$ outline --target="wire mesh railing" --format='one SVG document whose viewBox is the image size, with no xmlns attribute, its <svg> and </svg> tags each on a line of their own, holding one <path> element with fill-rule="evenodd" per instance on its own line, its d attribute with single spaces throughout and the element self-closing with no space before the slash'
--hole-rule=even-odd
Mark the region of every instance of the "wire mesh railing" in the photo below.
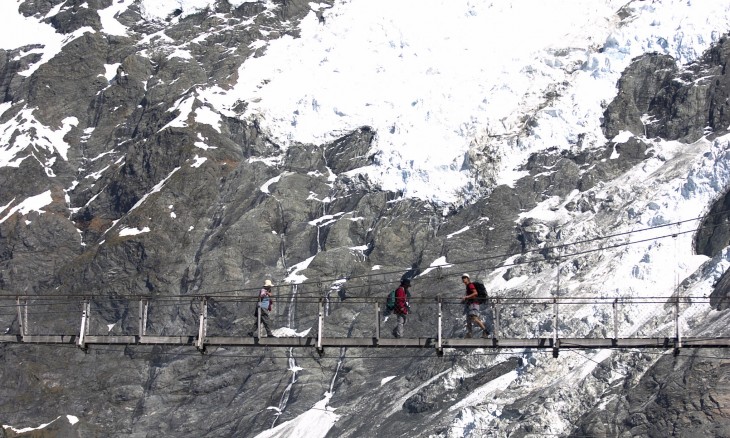
<svg viewBox="0 0 730 438">
<path fill-rule="evenodd" d="M 434 297 L 412 297 L 403 337 L 392 335 L 396 317 L 385 309 L 383 300 L 370 297 L 330 299 L 303 296 L 286 299 L 282 293 L 277 305 L 268 315 L 274 336 L 263 337 L 261 313 L 254 311 L 258 303 L 256 298 L 206 295 L 169 297 L 35 296 L 0 297 L 0 327 L 5 327 L 0 342 L 23 344 L 74 344 L 83 349 L 95 344 L 149 345 L 154 344 L 193 346 L 203 352 L 210 345 L 312 347 L 322 354 L 325 347 L 394 347 L 433 348 L 440 353 L 445 348 L 552 348 L 556 357 L 560 348 L 653 348 L 722 347 L 730 346 L 730 339 L 723 337 L 683 338 L 681 309 L 692 305 L 709 305 L 709 299 L 677 296 L 623 297 L 564 296 L 558 297 L 516 297 L 494 296 L 481 306 L 478 316 L 487 326 L 488 338 L 465 338 L 466 317 L 461 299 Z M 638 329 L 634 321 L 638 315 L 645 321 Z"/>
</svg>

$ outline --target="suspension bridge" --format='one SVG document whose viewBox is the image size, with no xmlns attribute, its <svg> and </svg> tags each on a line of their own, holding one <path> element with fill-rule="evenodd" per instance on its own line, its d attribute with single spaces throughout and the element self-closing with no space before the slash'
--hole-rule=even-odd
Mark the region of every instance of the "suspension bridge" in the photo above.
<svg viewBox="0 0 730 438">
<path fill-rule="evenodd" d="M 137 345 L 190 346 L 204 353 L 208 347 L 268 347 L 313 348 L 322 356 L 327 348 L 400 348 L 433 349 L 439 355 L 449 348 L 548 349 L 557 357 L 561 349 L 673 349 L 676 355 L 681 348 L 726 348 L 730 346 L 730 337 L 683 337 L 681 307 L 712 304 L 708 298 L 682 297 L 677 293 L 663 297 L 588 297 L 560 296 L 560 265 L 571 258 L 622 246 L 653 242 L 716 227 L 715 223 L 681 231 L 680 225 L 727 213 L 720 212 L 685 220 L 526 251 L 519 254 L 539 252 L 557 265 L 557 284 L 555 296 L 541 298 L 492 296 L 484 312 L 490 314 L 490 336 L 486 338 L 463 338 L 463 327 L 456 329 L 455 321 L 465 321 L 458 300 L 419 297 L 410 301 L 418 308 L 419 323 L 423 333 L 408 329 L 405 337 L 395 338 L 382 333 L 383 316 L 382 299 L 368 298 L 342 299 L 335 305 L 357 307 L 350 310 L 367 325 L 349 333 L 330 313 L 331 300 L 327 294 L 309 298 L 306 314 L 295 322 L 288 318 L 288 326 L 301 325 L 302 320 L 311 327 L 306 333 L 261 337 L 261 320 L 257 321 L 254 336 L 240 334 L 240 327 L 229 321 L 222 324 L 210 324 L 211 305 L 219 315 L 222 308 L 231 307 L 229 315 L 251 315 L 257 300 L 218 292 L 212 295 L 148 296 L 109 297 L 85 294 L 44 296 L 0 294 L 0 329 L 7 327 L 0 336 L 0 344 L 41 345 L 75 345 L 84 350 L 95 345 Z M 195 323 L 180 334 L 164 334 L 170 316 L 150 315 L 150 309 L 167 305 L 186 306 L 187 312 L 177 312 L 176 316 Z M 442 278 L 441 269 L 462 265 L 483 264 L 491 259 L 499 262 L 492 268 L 534 262 L 529 260 L 504 264 L 504 259 L 517 254 L 501 254 L 477 259 L 432 266 Z M 600 336 L 591 336 L 596 330 L 587 330 L 588 322 L 575 321 L 580 306 L 601 307 Z M 654 326 L 663 330 L 646 330 L 655 336 L 642 336 L 630 319 L 636 317 L 636 307 L 648 307 L 654 318 Z M 635 233 L 649 232 L 668 227 L 678 228 L 667 234 L 585 248 L 580 247 L 608 239 L 627 238 Z M 296 285 L 292 285 L 291 301 L 277 300 L 290 310 L 297 305 Z M 524 306 L 540 308 L 539 312 L 532 312 L 532 321 L 525 321 Z M 110 315 L 122 320 L 121 329 L 112 331 Z M 373 285 L 371 275 L 367 275 L 368 293 Z M 534 321 L 537 313 L 543 321 Z M 230 290 L 237 295 L 243 290 Z M 490 269 L 481 266 L 480 272 Z M 536 328 L 525 330 L 531 324 Z"/>
<path fill-rule="evenodd" d="M 429 333 L 413 333 L 401 338 L 384 336 L 382 300 L 362 298 L 337 303 L 337 306 L 356 306 L 364 325 L 353 335 L 348 335 L 332 320 L 328 309 L 330 305 L 325 298 L 310 299 L 308 307 L 316 314 L 305 315 L 314 327 L 303 334 L 261 337 L 261 321 L 254 318 L 251 310 L 258 303 L 249 298 L 198 296 L 177 297 L 176 306 L 184 305 L 196 325 L 183 334 L 168 335 L 150 332 L 152 307 L 169 306 L 172 298 L 131 297 L 114 299 L 114 306 L 124 309 L 126 323 L 112 334 L 112 325 L 102 317 L 104 305 L 109 305 L 111 299 L 100 297 L 64 297 L 0 296 L 0 308 L 7 311 L 0 314 L 0 323 L 5 323 L 7 328 L 0 338 L 0 344 L 41 345 L 74 345 L 84 350 L 95 345 L 155 346 L 188 346 L 204 353 L 208 347 L 269 347 L 312 348 L 322 356 L 327 348 L 397 348 L 432 349 L 439 355 L 449 348 L 530 349 L 548 349 L 557 358 L 561 349 L 673 349 L 676 355 L 682 348 L 726 348 L 730 346 L 730 337 L 683 337 L 680 306 L 703 304 L 703 299 L 671 297 L 633 298 L 558 297 L 546 298 L 520 298 L 492 297 L 485 306 L 485 313 L 490 315 L 490 336 L 486 338 L 463 338 L 463 330 L 455 334 L 454 321 L 464 320 L 458 301 L 439 298 L 415 298 L 412 304 L 419 307 L 419 326 Z M 664 335 L 648 337 L 621 335 L 627 331 L 624 313 L 638 306 L 650 306 L 658 321 L 655 325 L 664 327 Z M 247 326 L 258 327 L 258 333 L 243 335 L 210 330 L 209 311 L 212 304 L 219 315 L 227 307 L 233 307 L 231 314 L 251 315 L 250 319 L 242 318 Z M 590 337 L 583 334 L 580 325 L 563 323 L 577 307 L 586 305 L 603 307 L 602 337 Z M 504 309 L 538 307 L 551 331 L 538 330 L 539 336 L 516 332 L 520 317 Z M 72 317 L 75 312 L 76 325 L 73 329 L 59 328 L 58 321 Z M 443 328 L 446 320 L 452 324 L 449 336 Z M 59 306 L 64 309 L 52 311 L 48 310 Z M 97 310 L 92 313 L 92 302 Z M 569 332 L 571 326 L 576 333 Z"/>
</svg>

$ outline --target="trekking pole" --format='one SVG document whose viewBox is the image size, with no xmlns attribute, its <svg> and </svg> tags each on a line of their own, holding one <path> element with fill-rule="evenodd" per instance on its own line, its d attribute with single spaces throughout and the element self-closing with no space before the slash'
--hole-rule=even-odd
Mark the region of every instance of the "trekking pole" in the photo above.
<svg viewBox="0 0 730 438">
<path fill-rule="evenodd" d="M 257 326 L 257 335 L 256 337 L 260 339 L 261 337 L 261 309 L 260 302 L 261 304 L 261 299 L 259 298 L 258 302 L 254 305 L 256 305 Z"/>
</svg>

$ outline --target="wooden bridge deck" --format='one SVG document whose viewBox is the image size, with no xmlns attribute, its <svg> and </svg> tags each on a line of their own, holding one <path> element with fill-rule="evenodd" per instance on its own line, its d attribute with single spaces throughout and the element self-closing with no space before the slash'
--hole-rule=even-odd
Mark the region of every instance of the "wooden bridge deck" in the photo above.
<svg viewBox="0 0 730 438">
<path fill-rule="evenodd" d="M 98 345 L 141 345 L 189 346 L 201 349 L 208 347 L 306 347 L 323 349 L 344 347 L 359 348 L 432 348 L 436 349 L 453 348 L 479 348 L 502 349 L 528 348 L 543 349 L 606 349 L 649 348 L 665 349 L 680 348 L 676 338 L 665 337 L 649 338 L 620 338 L 616 339 L 596 338 L 560 338 L 556 341 L 552 338 L 474 338 L 470 339 L 456 338 L 442 338 L 439 347 L 439 339 L 435 337 L 397 338 L 367 338 L 323 337 L 320 342 L 316 336 L 298 337 L 264 337 L 208 336 L 202 344 L 197 336 L 100 336 L 88 335 L 82 338 L 85 346 Z M 80 335 L 0 335 L 0 343 L 53 345 L 57 344 L 78 345 L 81 339 Z M 681 348 L 730 348 L 730 338 L 681 338 Z"/>
</svg>

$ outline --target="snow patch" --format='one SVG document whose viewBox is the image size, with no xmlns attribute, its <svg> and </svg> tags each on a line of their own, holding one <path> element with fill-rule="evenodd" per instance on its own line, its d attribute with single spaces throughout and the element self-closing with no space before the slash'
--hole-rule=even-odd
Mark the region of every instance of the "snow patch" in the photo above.
<svg viewBox="0 0 730 438">
<path fill-rule="evenodd" d="M 390 377 L 383 378 L 380 383 L 380 386 L 383 386 L 389 382 L 397 377 L 398 376 L 388 376 Z"/>
<path fill-rule="evenodd" d="M 453 266 L 453 265 L 446 262 L 446 256 L 442 256 L 432 262 L 428 268 L 427 268 L 421 273 L 417 276 L 419 277 L 423 276 L 436 269 L 441 268 L 447 268 Z"/>
<path fill-rule="evenodd" d="M 129 30 L 116 19 L 117 15 L 126 10 L 135 0 L 116 0 L 108 7 L 103 9 L 97 10 L 98 15 L 99 15 L 102 27 L 102 32 L 108 35 L 127 36 Z"/>
<path fill-rule="evenodd" d="M 221 123 L 221 115 L 206 106 L 202 106 L 197 108 L 195 112 L 195 122 L 200 123 L 207 124 L 211 126 L 219 133 L 221 133 L 220 125 Z"/>
<path fill-rule="evenodd" d="M 186 97 L 188 98 L 183 98 L 177 101 L 172 108 L 168 109 L 168 112 L 178 111 L 179 113 L 177 117 L 167 124 L 161 128 L 158 132 L 160 132 L 167 128 L 172 127 L 179 127 L 183 128 L 188 126 L 187 121 L 192 110 L 193 105 L 195 101 L 195 97 Z"/>
<path fill-rule="evenodd" d="M 289 274 L 285 277 L 283 281 L 285 282 L 297 284 L 302 283 L 307 280 L 306 276 L 299 274 L 300 271 L 307 269 L 309 265 L 313 260 L 316 256 L 312 256 L 304 261 L 294 265 L 289 268 Z"/>
<path fill-rule="evenodd" d="M 144 227 L 141 229 L 124 227 L 119 231 L 118 235 L 121 237 L 131 236 L 140 234 L 145 233 L 150 231 L 149 227 Z"/>
<path fill-rule="evenodd" d="M 201 166 L 207 159 L 206 157 L 201 157 L 196 154 L 194 158 L 194 162 L 191 165 L 192 168 L 197 168 Z"/>
<path fill-rule="evenodd" d="M 311 328 L 305 330 L 300 332 L 298 332 L 293 329 L 286 327 L 282 327 L 277 329 L 271 330 L 275 337 L 305 337 L 309 335 Z"/>
<path fill-rule="evenodd" d="M 8 429 L 16 434 L 27 434 L 34 431 L 38 431 L 44 429 L 53 423 L 63 418 L 64 418 L 68 421 L 70 425 L 74 425 L 79 422 L 78 417 L 71 415 L 64 416 L 60 416 L 48 423 L 41 424 L 41 425 L 36 427 L 16 428 L 12 426 L 8 425 L 2 425 L 3 429 Z"/>
<path fill-rule="evenodd" d="M 268 180 L 260 187 L 260 191 L 267 194 L 270 194 L 269 188 L 271 185 L 279 182 L 281 178 L 285 174 L 281 174 Z"/>
<path fill-rule="evenodd" d="M 144 202 L 145 202 L 148 197 L 154 193 L 159 192 L 167 181 L 181 168 L 177 167 L 177 168 L 173 169 L 169 175 L 164 179 L 154 186 L 150 192 L 146 194 L 130 209 L 128 213 L 134 210 Z"/>
<path fill-rule="evenodd" d="M 53 201 L 50 190 L 47 191 L 35 196 L 29 197 L 19 204 L 11 208 L 9 212 L 0 220 L 0 224 L 5 222 L 10 217 L 17 212 L 24 216 L 33 211 L 40 213 L 44 213 L 42 208 L 52 203 Z M 0 212 L 4 211 L 8 207 L 6 205 Z"/>
<path fill-rule="evenodd" d="M 324 438 L 338 419 L 340 417 L 334 413 L 335 409 L 328 406 L 328 403 L 333 394 L 328 392 L 323 399 L 315 404 L 312 408 L 293 419 L 285 422 L 272 429 L 266 430 L 255 437 L 257 438 Z"/>
<path fill-rule="evenodd" d="M 615 96 L 617 79 L 633 58 L 649 51 L 671 55 L 683 63 L 696 59 L 730 24 L 730 5 L 724 2 L 689 2 L 677 0 L 631 3 L 632 19 L 621 21 L 615 13 L 626 3 L 620 0 L 528 0 L 517 2 L 475 2 L 468 0 L 423 0 L 415 17 L 407 4 L 383 0 L 337 2 L 329 11 L 326 27 L 320 24 L 314 11 L 300 22 L 300 38 L 285 36 L 269 42 L 265 55 L 248 59 L 238 71 L 238 82 L 227 93 L 215 86 L 199 93 L 218 113 L 256 120 L 282 147 L 295 143 L 323 144 L 362 126 L 371 126 L 378 134 L 373 144 L 374 164 L 347 173 L 363 174 L 386 190 L 403 190 L 406 196 L 458 203 L 473 181 L 467 156 L 471 150 L 480 152 L 487 146 L 496 149 L 496 182 L 511 185 L 526 173 L 516 169 L 533 153 L 549 147 L 574 148 L 581 132 L 583 145 L 594 146 L 605 142 L 600 124 L 604 104 Z M 545 108 L 545 89 L 559 88 L 559 97 Z M 534 114 L 530 135 L 526 135 L 526 114 Z M 250 103 L 244 113 L 236 113 L 240 101 Z"/>
</svg>

